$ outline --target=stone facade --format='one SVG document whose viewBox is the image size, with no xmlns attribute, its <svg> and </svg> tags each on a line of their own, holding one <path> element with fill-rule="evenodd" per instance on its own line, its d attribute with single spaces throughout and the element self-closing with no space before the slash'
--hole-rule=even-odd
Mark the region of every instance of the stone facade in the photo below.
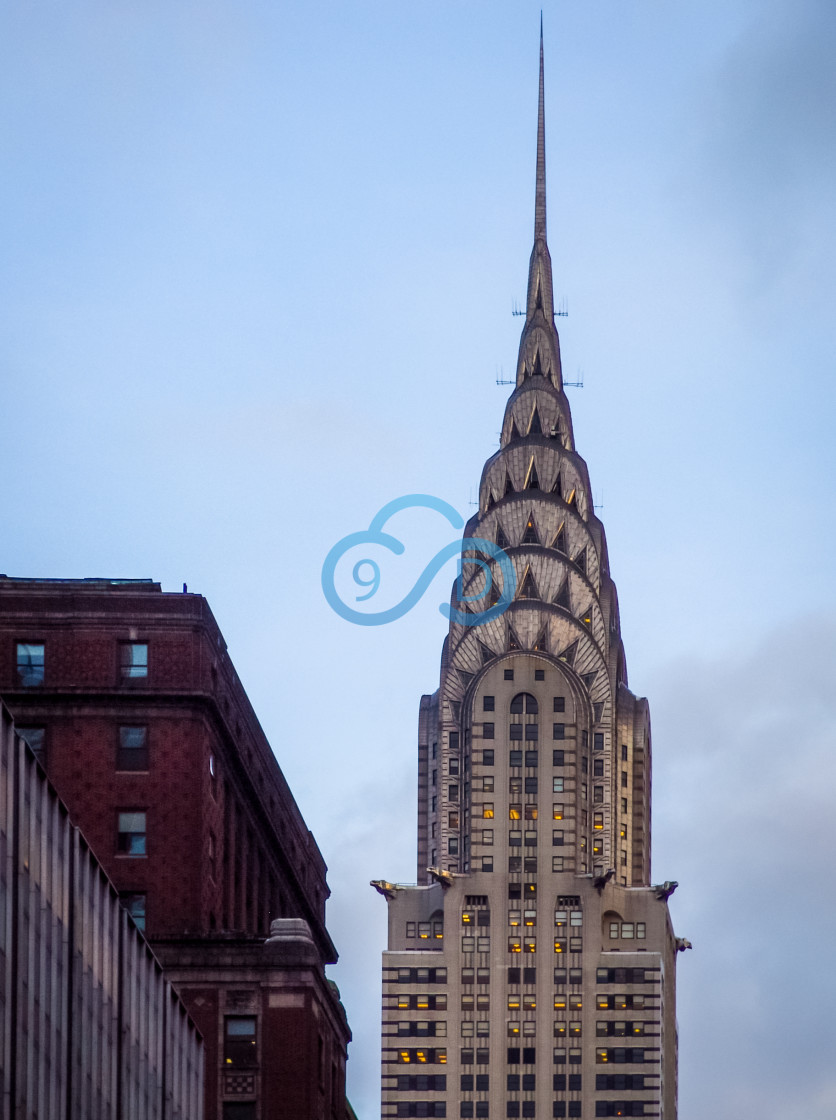
<svg viewBox="0 0 836 1120">
<path fill-rule="evenodd" d="M 0 1118 L 26 1117 L 32 1120 L 90 1120 L 94 1117 L 135 1116 L 148 1120 L 199 1120 L 203 1111 L 203 1049 L 200 1035 L 147 943 L 131 922 L 115 890 L 23 740 L 16 736 L 9 712 L 0 703 Z"/>
<path fill-rule="evenodd" d="M 421 700 L 419 720 L 418 887 L 376 882 L 389 904 L 389 940 L 383 975 L 383 1116 L 513 1117 L 676 1116 L 675 940 L 665 902 L 675 884 L 650 886 L 651 737 L 648 704 L 630 692 L 604 527 L 595 513 L 587 466 L 576 450 L 569 402 L 564 391 L 546 229 L 544 90 L 541 40 L 534 243 L 514 390 L 506 407 L 499 450 L 483 468 L 477 512 L 463 534 L 490 543 L 465 545 L 462 582 L 454 587 L 438 692 Z"/>
</svg>

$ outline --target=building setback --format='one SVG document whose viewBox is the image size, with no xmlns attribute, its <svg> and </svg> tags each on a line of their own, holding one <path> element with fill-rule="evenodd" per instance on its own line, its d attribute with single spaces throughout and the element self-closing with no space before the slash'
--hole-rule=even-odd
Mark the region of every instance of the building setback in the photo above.
<svg viewBox="0 0 836 1120">
<path fill-rule="evenodd" d="M 129 918 L 114 889 L 24 741 L 17 736 L 8 710 L 0 703 L 0 1118 L 24 1117 L 42 1120 L 94 1120 L 99 1117 L 132 1116 L 148 1120 L 196 1120 L 203 1112 L 203 1051 L 199 1034 L 150 949 Z"/>
<path fill-rule="evenodd" d="M 351 1113 L 345 1099 L 345 1060 L 350 1034 L 338 992 L 323 971 L 338 956 L 325 926 L 326 868 L 241 685 L 206 600 L 201 595 L 164 593 L 153 581 L 0 579 L 0 692 L 25 737 L 162 964 L 205 1039 L 205 1120 L 345 1120 Z"/>
<path fill-rule="evenodd" d="M 677 1106 L 676 953 L 688 943 L 674 938 L 666 901 L 676 883 L 650 883 L 651 740 L 648 704 L 630 691 L 603 525 L 595 513 L 587 467 L 575 448 L 570 408 L 563 387 L 546 226 L 545 137 L 541 30 L 534 239 L 515 387 L 506 406 L 498 452 L 484 465 L 477 512 L 463 535 L 492 543 L 464 550 L 463 588 L 454 587 L 452 620 L 442 653 L 440 689 L 420 702 L 418 760 L 418 886 L 373 882 L 388 901 L 389 932 L 383 967 L 382 1116 L 387 1117 L 563 1117 L 652 1116 L 675 1120 Z M 516 585 L 506 610 L 500 593 L 510 596 L 496 548 L 512 563 Z"/>
</svg>

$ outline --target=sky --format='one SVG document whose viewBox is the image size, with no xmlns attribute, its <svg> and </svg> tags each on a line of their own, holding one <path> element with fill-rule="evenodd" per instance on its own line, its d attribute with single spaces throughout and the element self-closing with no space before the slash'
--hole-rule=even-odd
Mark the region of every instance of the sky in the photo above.
<svg viewBox="0 0 836 1120">
<path fill-rule="evenodd" d="M 323 558 L 342 536 L 364 529 L 384 503 L 415 491 L 438 496 L 469 518 L 483 463 L 493 453 L 515 363 L 533 228 L 539 6 L 524 0 L 286 3 L 281 0 L 78 0 L 70 6 L 33 1 L 0 10 L 0 478 L 1 570 L 13 576 L 150 578 L 207 595 L 238 671 L 330 869 L 329 925 L 342 957 L 334 970 L 353 1028 L 348 1092 L 362 1120 L 378 1116 L 380 953 L 385 943 L 385 907 L 368 880 L 414 881 L 416 740 L 419 697 L 437 686 L 450 567 L 409 614 L 385 626 L 355 626 L 331 610 L 319 585 Z M 678 958 L 681 1120 L 832 1120 L 836 1110 L 832 1033 L 836 973 L 822 963 L 835 917 L 832 811 L 836 797 L 836 594 L 834 587 L 834 343 L 836 339 L 836 5 L 827 0 L 545 0 L 548 219 L 563 356 L 579 452 L 587 459 L 617 585 L 632 689 L 650 700 L 654 732 L 654 881 L 679 880 L 670 905 L 677 933 L 695 946 Z M 456 531 L 427 512 L 401 516 L 408 570 L 415 576 Z"/>
</svg>

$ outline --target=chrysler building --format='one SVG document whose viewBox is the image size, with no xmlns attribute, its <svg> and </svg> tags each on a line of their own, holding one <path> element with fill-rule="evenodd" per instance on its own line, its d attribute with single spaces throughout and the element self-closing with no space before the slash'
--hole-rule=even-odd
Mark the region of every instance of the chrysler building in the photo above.
<svg viewBox="0 0 836 1120">
<path fill-rule="evenodd" d="M 499 449 L 482 469 L 478 510 L 463 534 L 497 545 L 512 562 L 516 582 L 508 609 L 495 611 L 505 590 L 497 549 L 465 550 L 462 576 L 453 589 L 453 620 L 443 646 L 439 689 L 420 701 L 418 745 L 418 886 L 375 881 L 388 904 L 388 947 L 383 956 L 382 1117 L 572 1117 L 651 1116 L 675 1120 L 677 1107 L 676 959 L 687 942 L 674 936 L 666 902 L 676 883 L 651 884 L 651 742 L 648 703 L 630 690 L 604 528 L 595 512 L 587 465 L 576 450 L 570 408 L 564 391 L 546 227 L 545 118 L 541 27 L 534 236 L 515 386 L 505 408 Z"/>
</svg>

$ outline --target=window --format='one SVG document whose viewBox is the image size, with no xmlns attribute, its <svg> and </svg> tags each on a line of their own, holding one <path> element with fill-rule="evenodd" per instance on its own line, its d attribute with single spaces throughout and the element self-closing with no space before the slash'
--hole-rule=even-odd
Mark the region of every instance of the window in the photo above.
<svg viewBox="0 0 836 1120">
<path fill-rule="evenodd" d="M 227 1016 L 225 1020 L 224 1043 L 224 1064 L 228 1066 L 241 1067 L 250 1067 L 257 1064 L 256 1030 L 256 1018 L 248 1016 Z"/>
<path fill-rule="evenodd" d="M 504 680 L 514 680 L 514 670 L 505 668 L 504 673 Z"/>
<path fill-rule="evenodd" d="M 492 695 L 485 695 L 483 698 L 483 711 L 488 712 L 493 712 L 495 709 L 495 697 Z"/>
<path fill-rule="evenodd" d="M 508 951 L 511 953 L 521 953 L 521 939 L 518 937 L 508 937 Z"/>
<path fill-rule="evenodd" d="M 459 841 L 457 837 L 449 837 L 448 842 L 448 854 L 453 855 L 457 855 L 459 851 Z"/>
<path fill-rule="evenodd" d="M 602 785 L 594 785 L 593 788 L 593 803 L 603 803 L 604 799 L 604 790 Z"/>
<path fill-rule="evenodd" d="M 525 767 L 538 767 L 538 750 L 525 750 Z"/>
<path fill-rule="evenodd" d="M 120 647 L 120 667 L 122 680 L 144 679 L 148 677 L 148 644 L 143 642 L 123 642 Z"/>
<path fill-rule="evenodd" d="M 553 819 L 558 820 L 562 820 L 564 816 L 564 806 L 562 803 L 553 804 Z"/>
<path fill-rule="evenodd" d="M 556 713 L 560 713 L 565 712 L 565 697 L 561 696 L 555 696 L 553 699 L 553 711 Z"/>
<path fill-rule="evenodd" d="M 593 776 L 598 777 L 603 777 L 604 773 L 604 762 L 603 758 L 593 758 Z"/>
<path fill-rule="evenodd" d="M 593 750 L 598 751 L 604 749 L 604 735 L 600 732 L 595 732 L 593 738 Z"/>
<path fill-rule="evenodd" d="M 513 698 L 510 705 L 510 712 L 513 714 L 520 714 L 524 712 L 527 714 L 538 714 L 538 703 L 535 697 L 528 693 L 520 693 Z"/>
<path fill-rule="evenodd" d="M 628 749 L 626 744 L 622 744 L 621 749 L 621 757 L 622 761 L 628 761 Z"/>
<path fill-rule="evenodd" d="M 596 830 L 602 830 L 604 826 L 603 816 L 603 812 L 595 812 L 593 815 L 593 828 Z"/>
<path fill-rule="evenodd" d="M 511 750 L 509 753 L 509 765 L 512 767 L 522 767 L 522 750 Z"/>
<path fill-rule="evenodd" d="M 25 687 L 36 687 L 44 684 L 45 674 L 45 647 L 42 643 L 18 642 L 16 648 L 16 664 L 18 683 Z"/>
<path fill-rule="evenodd" d="M 483 738 L 491 740 L 495 738 L 495 724 L 492 722 L 485 722 L 483 725 Z"/>
<path fill-rule="evenodd" d="M 43 764 L 45 756 L 45 728 L 41 727 L 16 727 L 17 733 L 27 744 L 30 749 Z"/>
<path fill-rule="evenodd" d="M 538 724 L 534 723 L 525 724 L 525 741 L 537 741 L 539 729 Z"/>
<path fill-rule="evenodd" d="M 538 812 L 537 805 L 532 803 L 527 803 L 524 808 L 524 816 L 526 820 L 536 820 L 538 817 Z"/>
<path fill-rule="evenodd" d="M 482 764 L 486 766 L 494 766 L 494 749 L 486 749 L 482 751 Z"/>
<path fill-rule="evenodd" d="M 537 776 L 527 776 L 525 779 L 525 794 L 536 794 L 538 791 L 538 780 Z"/>
<path fill-rule="evenodd" d="M 124 811 L 118 813 L 117 822 L 117 852 L 122 855 L 137 856 L 143 856 L 147 855 L 146 842 L 146 813 L 142 811 Z"/>
<path fill-rule="evenodd" d="M 526 847 L 536 847 L 537 841 L 537 831 L 526 831 L 524 837 L 524 843 Z"/>
<path fill-rule="evenodd" d="M 565 737 L 565 725 L 562 723 L 553 723 L 553 740 L 563 740 Z"/>
<path fill-rule="evenodd" d="M 564 843 L 564 830 L 560 829 L 554 829 L 553 832 L 553 846 L 562 846 Z"/>
<path fill-rule="evenodd" d="M 552 872 L 562 872 L 564 869 L 564 857 L 560 856 L 552 856 Z"/>
<path fill-rule="evenodd" d="M 493 872 L 494 869 L 493 856 L 481 856 L 481 872 Z M 490 836 L 492 837 L 492 831 Z"/>
<path fill-rule="evenodd" d="M 448 771 L 450 775 L 457 776 L 459 773 L 459 759 L 455 756 L 451 756 L 449 762 Z"/>
<path fill-rule="evenodd" d="M 522 803 L 509 803 L 509 819 L 514 820 L 520 820 L 522 816 Z"/>
<path fill-rule="evenodd" d="M 483 819 L 492 819 L 494 816 L 494 807 L 493 803 L 483 803 L 482 808 L 482 815 Z"/>
<path fill-rule="evenodd" d="M 512 741 L 521 741 L 523 737 L 523 724 L 511 724 L 509 730 L 509 736 Z"/>
<path fill-rule="evenodd" d="M 223 1102 L 222 1120 L 256 1120 L 256 1101 L 242 1101 L 240 1102 Z"/>
<path fill-rule="evenodd" d="M 542 669 L 535 669 L 535 681 L 544 681 L 545 677 L 545 671 Z"/>
<path fill-rule="evenodd" d="M 121 904 L 127 911 L 135 926 L 140 930 L 144 932 L 146 927 L 146 895 L 143 893 L 125 893 L 120 896 Z"/>
<path fill-rule="evenodd" d="M 148 771 L 147 727 L 123 726 L 119 728 L 119 744 L 117 749 L 116 770 L 133 771 Z"/>
<path fill-rule="evenodd" d="M 449 801 L 454 802 L 458 802 L 459 793 L 459 789 L 458 785 L 454 784 L 450 784 L 448 787 L 448 797 Z"/>
</svg>

